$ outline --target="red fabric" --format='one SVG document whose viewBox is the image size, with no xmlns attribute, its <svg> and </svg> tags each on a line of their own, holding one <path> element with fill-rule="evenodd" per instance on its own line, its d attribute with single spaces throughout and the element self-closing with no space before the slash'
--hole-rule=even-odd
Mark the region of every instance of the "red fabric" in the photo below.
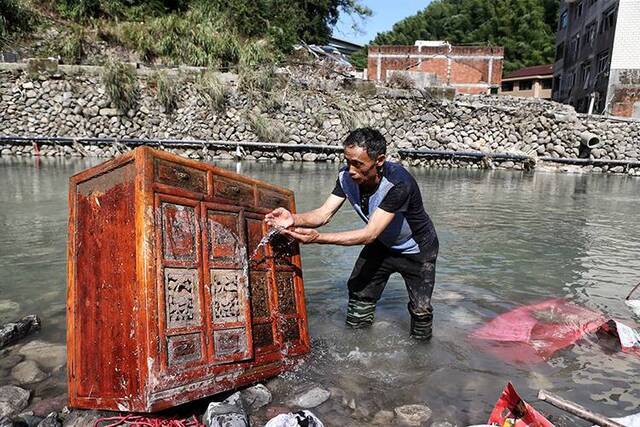
<svg viewBox="0 0 640 427">
<path fill-rule="evenodd" d="M 539 413 L 530 405 L 523 400 L 517 393 L 513 385 L 509 382 L 496 403 L 491 413 L 487 424 L 512 427 L 555 427 L 544 416 Z"/>
<path fill-rule="evenodd" d="M 470 337 L 475 341 L 477 345 L 507 361 L 519 363 L 535 363 L 548 359 L 557 351 L 573 344 L 585 334 L 596 331 L 606 320 L 602 314 L 560 299 L 554 299 L 535 304 L 520 307 L 498 316 L 472 333 Z"/>
<path fill-rule="evenodd" d="M 200 423 L 197 418 L 193 416 L 187 419 L 169 418 L 151 417 L 128 414 L 130 415 L 117 416 L 97 419 L 93 427 L 114 427 L 118 426 L 139 427 L 204 427 L 204 424 Z"/>
</svg>

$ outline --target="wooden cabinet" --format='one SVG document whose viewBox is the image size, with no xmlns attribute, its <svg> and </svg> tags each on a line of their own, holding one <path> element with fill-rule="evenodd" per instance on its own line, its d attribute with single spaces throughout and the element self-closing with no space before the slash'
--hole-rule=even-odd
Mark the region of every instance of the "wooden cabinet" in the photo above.
<svg viewBox="0 0 640 427">
<path fill-rule="evenodd" d="M 263 247 L 257 247 L 267 230 L 262 217 L 278 205 L 295 211 L 292 192 L 215 167 L 142 146 L 127 154 L 72 176 L 70 180 L 69 207 L 67 334 L 69 397 L 72 407 L 145 412 L 155 411 L 264 379 L 282 372 L 295 357 L 310 351 L 298 245 L 279 237 Z"/>
</svg>

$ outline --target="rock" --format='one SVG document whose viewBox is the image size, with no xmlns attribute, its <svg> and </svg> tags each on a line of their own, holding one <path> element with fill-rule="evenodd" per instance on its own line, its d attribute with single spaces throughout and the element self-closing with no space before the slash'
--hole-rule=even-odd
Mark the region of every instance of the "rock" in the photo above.
<svg viewBox="0 0 640 427">
<path fill-rule="evenodd" d="M 13 416 L 18 413 L 26 407 L 30 396 L 30 392 L 19 387 L 13 386 L 2 386 L 0 389 L 0 418 Z"/>
<path fill-rule="evenodd" d="M 424 405 L 416 404 L 412 404 L 395 408 L 394 411 L 400 424 L 411 426 L 419 426 L 429 420 L 432 414 L 431 409 Z"/>
<path fill-rule="evenodd" d="M 282 156 L 282 160 L 285 161 L 293 161 L 295 160 L 293 156 L 287 153 L 284 153 Z"/>
<path fill-rule="evenodd" d="M 63 425 L 65 427 L 79 427 L 94 426 L 97 420 L 104 417 L 110 415 L 107 413 L 96 411 L 92 411 L 74 410 L 64 418 Z"/>
<path fill-rule="evenodd" d="M 239 391 L 226 399 L 222 402 L 211 402 L 208 407 L 203 417 L 203 423 L 208 427 L 249 427 L 249 424 L 247 416 L 242 405 L 242 402 Z"/>
<path fill-rule="evenodd" d="M 312 413 L 309 411 L 303 410 L 295 413 L 291 413 L 281 414 L 269 420 L 265 426 L 266 427 L 297 427 L 301 426 L 308 427 L 324 427 L 323 423 Z"/>
<path fill-rule="evenodd" d="M 5 356 L 0 356 L 0 369 L 10 369 L 17 365 L 19 363 L 24 359 L 24 357 L 18 354 L 13 353 Z"/>
<path fill-rule="evenodd" d="M 27 359 L 36 361 L 41 367 L 52 370 L 60 368 L 66 364 L 66 347 L 63 345 L 51 343 L 39 340 L 33 340 L 22 347 L 18 353 L 25 356 Z"/>
<path fill-rule="evenodd" d="M 374 425 L 378 425 L 387 426 L 391 424 L 394 418 L 394 413 L 390 411 L 384 410 L 380 410 L 382 411 L 377 412 L 374 417 L 372 421 L 373 426 Z"/>
<path fill-rule="evenodd" d="M 41 325 L 40 319 L 35 315 L 29 315 L 31 316 L 26 316 L 15 322 L 8 323 L 0 327 L 0 348 L 10 345 L 30 334 L 40 329 Z"/>
<path fill-rule="evenodd" d="M 257 384 L 242 391 L 241 396 L 244 407 L 252 411 L 255 411 L 265 406 L 271 402 L 272 396 L 269 390 L 265 386 L 261 384 Z"/>
<path fill-rule="evenodd" d="M 316 160 L 318 156 L 316 153 L 306 153 L 302 156 L 302 160 L 305 161 L 311 162 L 316 161 Z"/>
<path fill-rule="evenodd" d="M 14 367 L 11 372 L 12 377 L 16 379 L 20 384 L 29 384 L 39 382 L 47 378 L 47 374 L 41 371 L 38 366 L 37 363 L 32 360 L 26 360 L 21 362 Z"/>
<path fill-rule="evenodd" d="M 26 82 L 22 84 L 22 88 L 25 89 L 34 89 L 34 86 L 33 82 Z"/>
<path fill-rule="evenodd" d="M 436 421 L 431 424 L 431 427 L 457 427 L 456 425 L 451 423 L 447 421 Z"/>
<path fill-rule="evenodd" d="M 43 399 L 28 406 L 28 410 L 32 412 L 37 416 L 43 417 L 50 413 L 60 409 L 67 405 L 68 401 L 68 395 L 65 393 L 52 397 Z"/>
<path fill-rule="evenodd" d="M 5 417 L 0 417 L 0 427 L 14 427 L 14 424 L 9 418 Z"/>
<path fill-rule="evenodd" d="M 319 387 L 314 387 L 291 401 L 292 406 L 295 406 L 303 408 L 313 408 L 320 405 L 329 399 L 332 394 L 328 391 Z"/>
<path fill-rule="evenodd" d="M 101 108 L 99 111 L 99 115 L 101 116 L 114 117 L 118 115 L 118 110 L 114 108 Z"/>
<path fill-rule="evenodd" d="M 26 427 L 37 427 L 43 419 L 42 417 L 34 416 L 36 415 L 24 414 L 19 414 L 14 420 L 22 425 L 26 425 Z"/>
<path fill-rule="evenodd" d="M 58 421 L 58 416 L 56 412 L 52 412 L 36 426 L 39 427 L 60 427 L 63 425 Z"/>
</svg>

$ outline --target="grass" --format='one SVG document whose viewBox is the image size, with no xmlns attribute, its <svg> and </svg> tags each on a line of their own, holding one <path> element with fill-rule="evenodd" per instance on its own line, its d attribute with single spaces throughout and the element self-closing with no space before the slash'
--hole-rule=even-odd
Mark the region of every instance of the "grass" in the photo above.
<svg viewBox="0 0 640 427">
<path fill-rule="evenodd" d="M 103 69 L 102 82 L 109 97 L 112 103 L 120 112 L 124 113 L 136 107 L 139 101 L 140 93 L 136 72 L 131 66 L 118 62 L 108 62 Z"/>
<path fill-rule="evenodd" d="M 13 33 L 21 32 L 31 30 L 33 25 L 37 22 L 37 17 L 27 6 L 22 0 L 0 0 L 0 48 L 5 46 L 5 45 Z"/>
<path fill-rule="evenodd" d="M 61 40 L 60 53 L 66 63 L 71 64 L 80 64 L 85 52 L 85 47 L 84 32 L 82 27 L 78 27 Z"/>
<path fill-rule="evenodd" d="M 394 88 L 401 89 L 410 90 L 415 88 L 415 81 L 405 74 L 403 73 L 394 72 L 387 81 L 387 86 Z"/>
<path fill-rule="evenodd" d="M 287 142 L 289 136 L 285 127 L 280 124 L 270 120 L 258 112 L 252 111 L 245 116 L 245 119 L 254 134 L 255 134 L 259 141 L 263 142 L 282 143 Z"/>
<path fill-rule="evenodd" d="M 155 74 L 153 80 L 155 81 L 156 89 L 156 96 L 159 103 L 167 114 L 173 113 L 178 106 L 180 82 L 178 78 L 170 77 L 166 72 L 162 71 Z"/>
<path fill-rule="evenodd" d="M 225 110 L 228 100 L 230 94 L 229 89 L 219 78 L 217 74 L 212 70 L 208 70 L 200 76 L 196 86 L 198 92 L 200 96 L 213 112 L 221 112 Z"/>
</svg>

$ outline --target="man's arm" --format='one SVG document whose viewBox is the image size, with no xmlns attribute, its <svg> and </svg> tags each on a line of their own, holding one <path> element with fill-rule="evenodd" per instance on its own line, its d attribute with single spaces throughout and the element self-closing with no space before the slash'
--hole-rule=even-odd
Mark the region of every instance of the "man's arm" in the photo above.
<svg viewBox="0 0 640 427">
<path fill-rule="evenodd" d="M 292 214 L 287 210 L 283 208 L 279 208 L 266 215 L 265 219 L 269 225 L 279 226 L 285 228 L 293 226 L 309 228 L 316 228 L 328 223 L 337 211 L 342 205 L 345 199 L 341 197 L 331 194 L 327 199 L 323 205 L 316 209 L 308 212 L 302 213 Z"/>
<path fill-rule="evenodd" d="M 307 228 L 296 228 L 282 231 L 282 233 L 290 236 L 301 243 L 333 244 L 347 246 L 366 244 L 372 243 L 390 223 L 396 214 L 377 208 L 364 228 L 356 230 L 342 232 L 324 233 L 320 233 L 316 230 Z"/>
</svg>

